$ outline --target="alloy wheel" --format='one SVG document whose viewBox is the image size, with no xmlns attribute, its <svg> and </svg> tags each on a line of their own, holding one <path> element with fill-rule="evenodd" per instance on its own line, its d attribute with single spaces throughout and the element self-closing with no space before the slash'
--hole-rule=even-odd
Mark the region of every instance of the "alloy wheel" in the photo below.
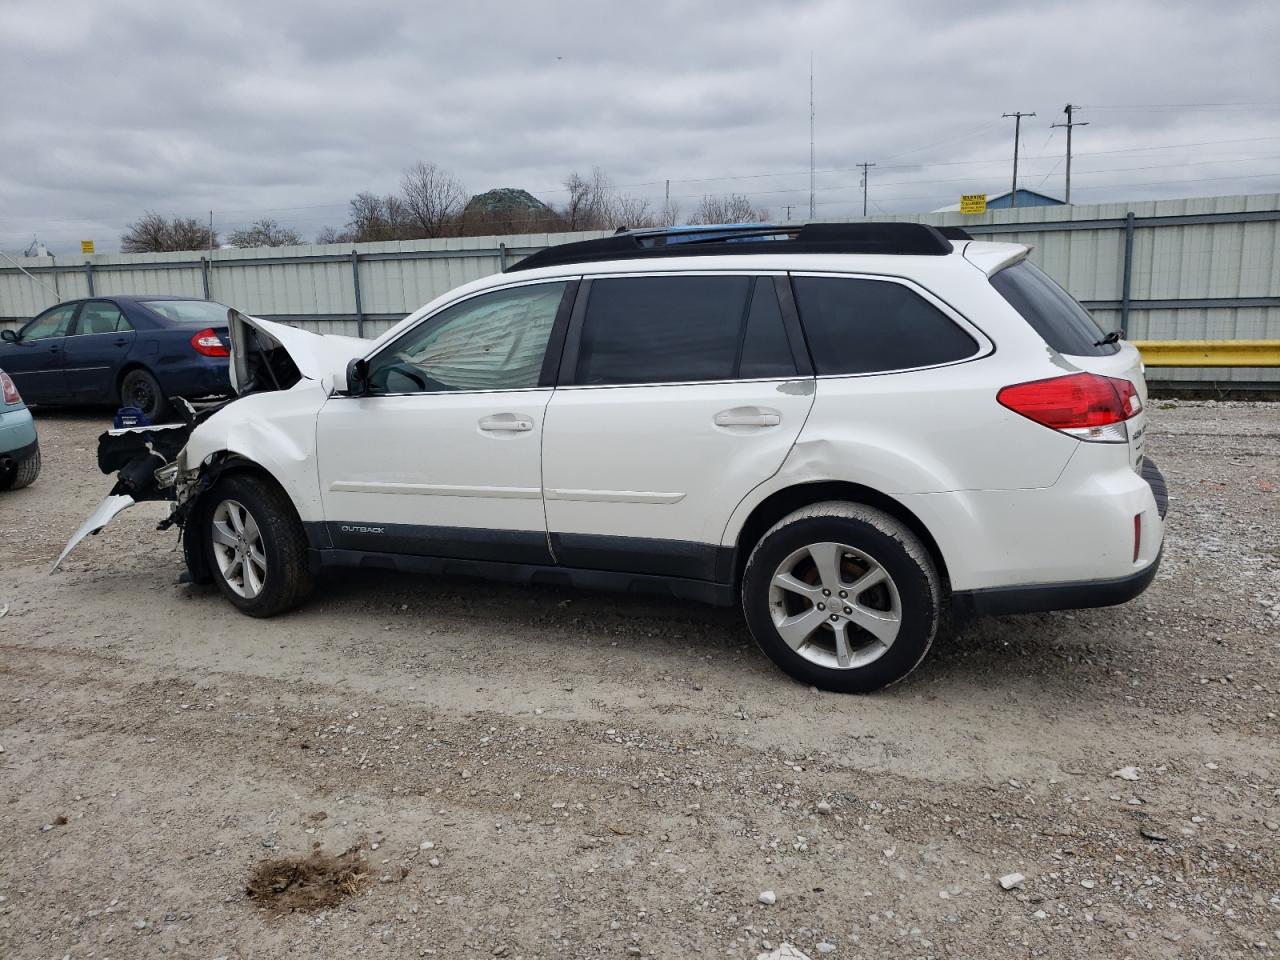
<svg viewBox="0 0 1280 960">
<path fill-rule="evenodd" d="M 858 669 L 878 660 L 892 645 L 901 629 L 902 609 L 897 587 L 886 568 L 862 550 L 833 541 L 806 545 L 790 554 L 775 570 L 769 586 L 770 614 L 779 636 L 793 651 L 818 666 L 839 669 Z"/>
<path fill-rule="evenodd" d="M 213 551 L 220 573 L 233 592 L 246 599 L 254 599 L 262 590 L 267 574 L 267 563 L 261 532 L 256 520 L 240 502 L 227 498 L 219 503 L 213 510 L 211 532 Z"/>
</svg>

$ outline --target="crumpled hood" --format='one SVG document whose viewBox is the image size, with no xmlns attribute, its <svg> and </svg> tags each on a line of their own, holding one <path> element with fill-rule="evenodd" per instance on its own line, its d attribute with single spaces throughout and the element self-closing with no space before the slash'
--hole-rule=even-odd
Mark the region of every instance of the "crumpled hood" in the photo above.
<svg viewBox="0 0 1280 960">
<path fill-rule="evenodd" d="M 335 335 L 324 335 L 249 316 L 231 307 L 228 311 L 228 332 L 231 343 L 230 381 L 233 389 L 240 394 L 242 384 L 254 383 L 248 356 L 255 337 L 248 331 L 255 331 L 259 343 L 267 350 L 281 348 L 287 353 L 300 374 L 307 379 L 326 382 L 330 387 L 345 388 L 345 369 L 350 360 L 365 356 L 374 341 L 366 339 Z"/>
</svg>

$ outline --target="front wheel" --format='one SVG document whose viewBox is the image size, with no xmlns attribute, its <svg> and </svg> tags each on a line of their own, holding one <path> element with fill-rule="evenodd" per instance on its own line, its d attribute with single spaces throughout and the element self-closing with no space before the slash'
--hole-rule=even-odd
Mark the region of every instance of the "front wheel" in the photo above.
<svg viewBox="0 0 1280 960">
<path fill-rule="evenodd" d="M 296 607 L 312 592 L 313 580 L 307 560 L 307 540 L 300 520 L 289 498 L 276 485 L 263 477 L 241 473 L 222 478 L 207 495 L 199 516 L 204 528 L 209 570 L 222 593 L 234 606 L 252 617 L 269 617 Z"/>
<path fill-rule="evenodd" d="M 857 503 L 827 502 L 801 508 L 781 520 L 763 536 L 750 555 L 743 578 L 742 605 L 751 632 L 767 655 L 781 668 L 799 681 L 832 691 L 862 693 L 885 687 L 905 677 L 925 658 L 939 625 L 941 590 L 937 571 L 926 547 L 904 524 L 882 511 Z"/>
</svg>

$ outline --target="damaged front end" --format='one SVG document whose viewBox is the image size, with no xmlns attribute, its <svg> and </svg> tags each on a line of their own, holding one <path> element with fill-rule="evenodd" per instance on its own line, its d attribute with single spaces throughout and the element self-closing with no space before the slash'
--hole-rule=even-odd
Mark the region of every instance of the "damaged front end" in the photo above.
<svg viewBox="0 0 1280 960">
<path fill-rule="evenodd" d="M 365 353 L 371 342 L 355 338 L 320 335 L 247 316 L 233 309 L 227 312 L 231 350 L 229 377 L 236 396 L 221 403 L 198 409 L 184 399 L 173 400 L 183 423 L 111 429 L 99 436 L 98 466 L 104 474 L 117 476 L 110 493 L 76 530 L 51 568 L 56 571 L 70 552 L 89 535 L 97 533 L 117 515 L 140 501 L 171 501 L 174 506 L 157 529 L 185 528 L 201 498 L 229 465 L 243 461 L 227 443 L 211 442 L 206 432 L 221 424 L 220 438 L 234 432 L 264 434 L 262 406 L 244 419 L 260 425 L 246 430 L 227 410 L 252 396 L 291 390 L 304 381 L 315 381 L 320 402 L 331 390 L 344 388 L 346 362 Z M 183 537 L 184 554 L 193 579 L 204 580 L 204 560 L 191 547 L 191 537 Z M 296 419 L 297 409 L 285 414 Z M 192 457 L 191 446 L 201 450 Z"/>
</svg>

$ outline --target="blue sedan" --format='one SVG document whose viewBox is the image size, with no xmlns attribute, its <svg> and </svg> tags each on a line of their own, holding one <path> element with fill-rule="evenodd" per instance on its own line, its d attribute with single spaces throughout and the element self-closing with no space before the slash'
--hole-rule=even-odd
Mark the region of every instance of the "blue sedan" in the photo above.
<svg viewBox="0 0 1280 960">
<path fill-rule="evenodd" d="M 28 404 L 111 404 L 139 408 L 153 423 L 165 419 L 171 411 L 170 399 L 229 396 L 231 392 L 228 370 L 227 306 L 215 302 L 162 296 L 108 296 L 62 303 L 43 312 L 17 330 L 0 331 L 0 367 L 7 371 Z"/>
</svg>

